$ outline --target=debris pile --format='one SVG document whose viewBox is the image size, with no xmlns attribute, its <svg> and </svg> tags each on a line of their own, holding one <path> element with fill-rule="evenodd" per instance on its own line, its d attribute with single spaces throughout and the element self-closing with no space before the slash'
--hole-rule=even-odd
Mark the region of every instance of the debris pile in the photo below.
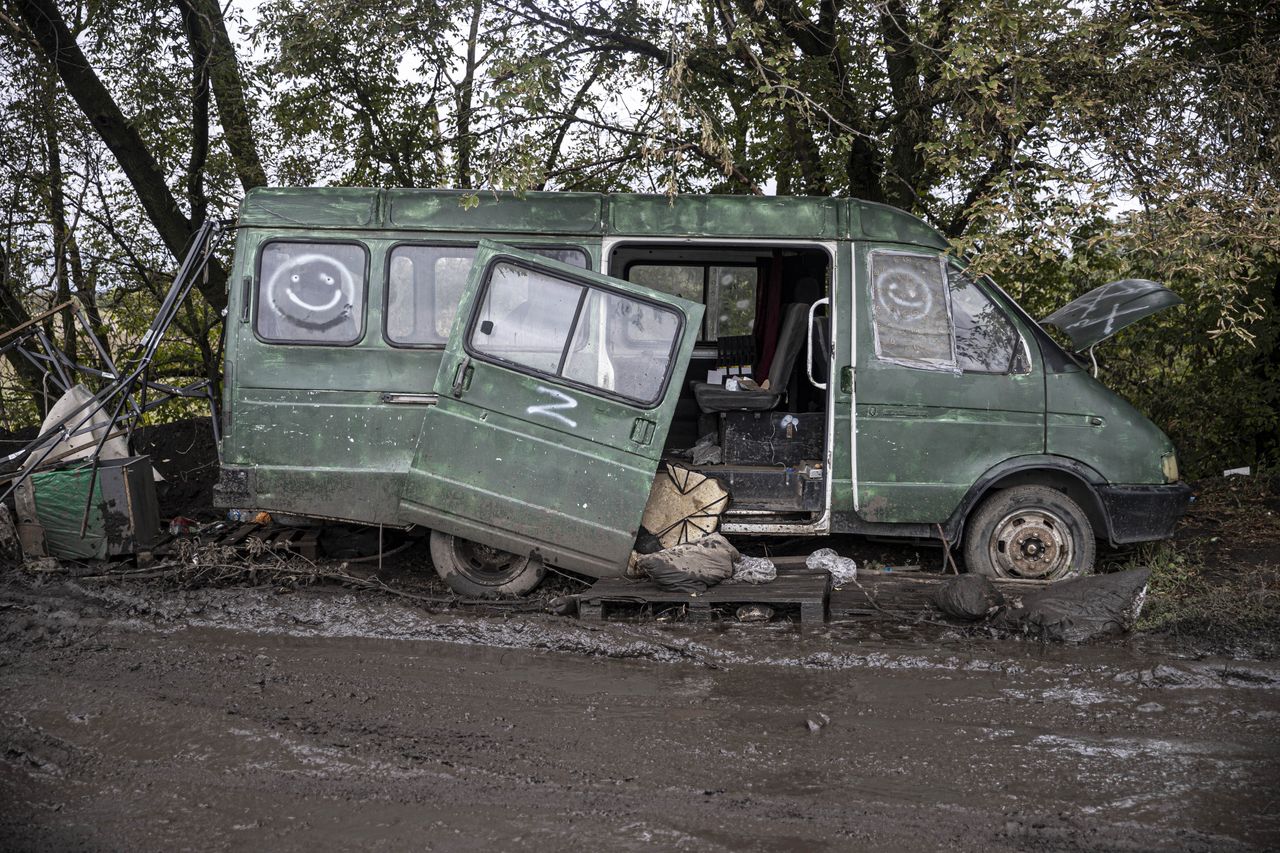
<svg viewBox="0 0 1280 853">
<path fill-rule="evenodd" d="M 216 237 L 224 231 L 224 223 L 209 220 L 200 228 L 148 330 L 120 361 L 116 361 L 96 333 L 82 305 L 74 298 L 0 335 L 0 354 L 17 354 L 43 370 L 45 386 L 60 393 L 37 435 L 17 451 L 0 458 L 0 504 L 13 495 L 17 511 L 16 528 L 25 555 L 101 559 L 126 553 L 143 553 L 154 543 L 159 518 L 153 491 L 148 495 L 142 481 L 153 482 L 149 459 L 129 456 L 130 439 L 146 413 L 177 398 L 206 399 L 211 406 L 213 431 L 218 429 L 217 404 L 212 383 L 203 379 L 179 388 L 150 380 L 150 370 L 160 345 L 209 259 Z M 78 333 L 88 341 L 96 363 L 78 362 L 53 345 L 44 330 L 44 320 L 68 310 L 79 324 Z"/>
</svg>

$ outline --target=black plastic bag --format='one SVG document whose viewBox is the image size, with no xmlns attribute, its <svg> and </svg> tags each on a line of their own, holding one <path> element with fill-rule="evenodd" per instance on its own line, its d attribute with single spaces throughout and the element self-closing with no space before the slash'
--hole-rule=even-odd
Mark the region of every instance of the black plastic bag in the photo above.
<svg viewBox="0 0 1280 853">
<path fill-rule="evenodd" d="M 972 574 L 954 576 L 940 584 L 932 596 L 934 604 L 945 614 L 955 618 L 973 621 L 988 618 L 997 612 L 1004 605 L 1004 598 L 1001 592 L 984 576 Z"/>
<path fill-rule="evenodd" d="M 1007 611 L 1000 617 L 999 624 L 1049 640 L 1061 642 L 1082 642 L 1099 637 L 1122 633 L 1131 629 L 1137 621 L 1145 598 L 1150 569 L 1140 568 L 1111 574 L 1095 575 L 1056 583 L 1041 590 L 1023 595 L 1021 607 Z"/>
</svg>

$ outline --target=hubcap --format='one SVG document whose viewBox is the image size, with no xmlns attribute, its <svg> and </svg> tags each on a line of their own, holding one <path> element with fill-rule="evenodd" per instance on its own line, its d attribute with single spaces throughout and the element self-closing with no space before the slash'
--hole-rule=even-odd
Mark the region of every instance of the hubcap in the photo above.
<svg viewBox="0 0 1280 853">
<path fill-rule="evenodd" d="M 492 586 L 498 586 L 512 579 L 523 570 L 527 561 L 515 554 L 485 545 L 454 537 L 453 549 L 456 560 L 468 578 L 477 583 Z"/>
<path fill-rule="evenodd" d="M 1009 514 L 996 525 L 989 546 L 991 562 L 999 576 L 1034 579 L 1054 579 L 1070 571 L 1074 555 L 1071 536 L 1064 522 L 1054 513 L 1043 508 L 1020 509 Z"/>
</svg>

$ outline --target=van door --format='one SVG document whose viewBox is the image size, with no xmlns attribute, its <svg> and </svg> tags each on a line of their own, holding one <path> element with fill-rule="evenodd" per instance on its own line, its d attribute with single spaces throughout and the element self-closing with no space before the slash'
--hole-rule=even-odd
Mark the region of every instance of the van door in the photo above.
<svg viewBox="0 0 1280 853">
<path fill-rule="evenodd" d="M 1044 453 L 1045 393 L 1038 352 L 1028 345 L 1027 335 L 993 293 L 987 291 L 938 254 L 892 248 L 860 252 L 858 301 L 861 322 L 855 376 L 858 513 L 865 521 L 931 523 L 945 522 L 980 475 L 1007 458 Z"/>
<path fill-rule="evenodd" d="M 401 518 L 503 550 L 541 556 L 546 562 L 597 576 L 621 573 L 633 546 L 702 317 L 701 305 L 484 240 L 480 245 L 434 384 L 438 403 L 428 411 L 401 497 Z"/>
</svg>

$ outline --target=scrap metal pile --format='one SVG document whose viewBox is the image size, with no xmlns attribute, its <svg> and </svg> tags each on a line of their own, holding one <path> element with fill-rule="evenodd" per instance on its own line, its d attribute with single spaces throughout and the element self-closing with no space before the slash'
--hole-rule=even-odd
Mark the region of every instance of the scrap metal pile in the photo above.
<svg viewBox="0 0 1280 853">
<path fill-rule="evenodd" d="M 152 380 L 150 371 L 158 349 L 177 316 L 178 311 L 205 270 L 217 238 L 226 230 L 226 222 L 208 221 L 199 229 L 170 287 L 147 331 L 122 359 L 115 361 L 94 331 L 80 302 L 73 298 L 0 335 L 0 356 L 19 356 L 41 370 L 44 387 L 60 394 L 36 436 L 16 451 L 0 458 L 0 516 L 8 516 L 4 504 L 12 494 L 17 512 L 16 531 L 24 554 L 97 558 L 146 551 L 156 539 L 158 523 L 151 466 L 147 457 L 129 457 L 129 440 L 145 414 L 178 399 L 208 399 L 216 440 L 218 402 L 207 378 L 179 387 Z M 98 365 L 77 362 L 53 344 L 43 325 L 49 317 L 69 309 L 98 359 Z"/>
</svg>

